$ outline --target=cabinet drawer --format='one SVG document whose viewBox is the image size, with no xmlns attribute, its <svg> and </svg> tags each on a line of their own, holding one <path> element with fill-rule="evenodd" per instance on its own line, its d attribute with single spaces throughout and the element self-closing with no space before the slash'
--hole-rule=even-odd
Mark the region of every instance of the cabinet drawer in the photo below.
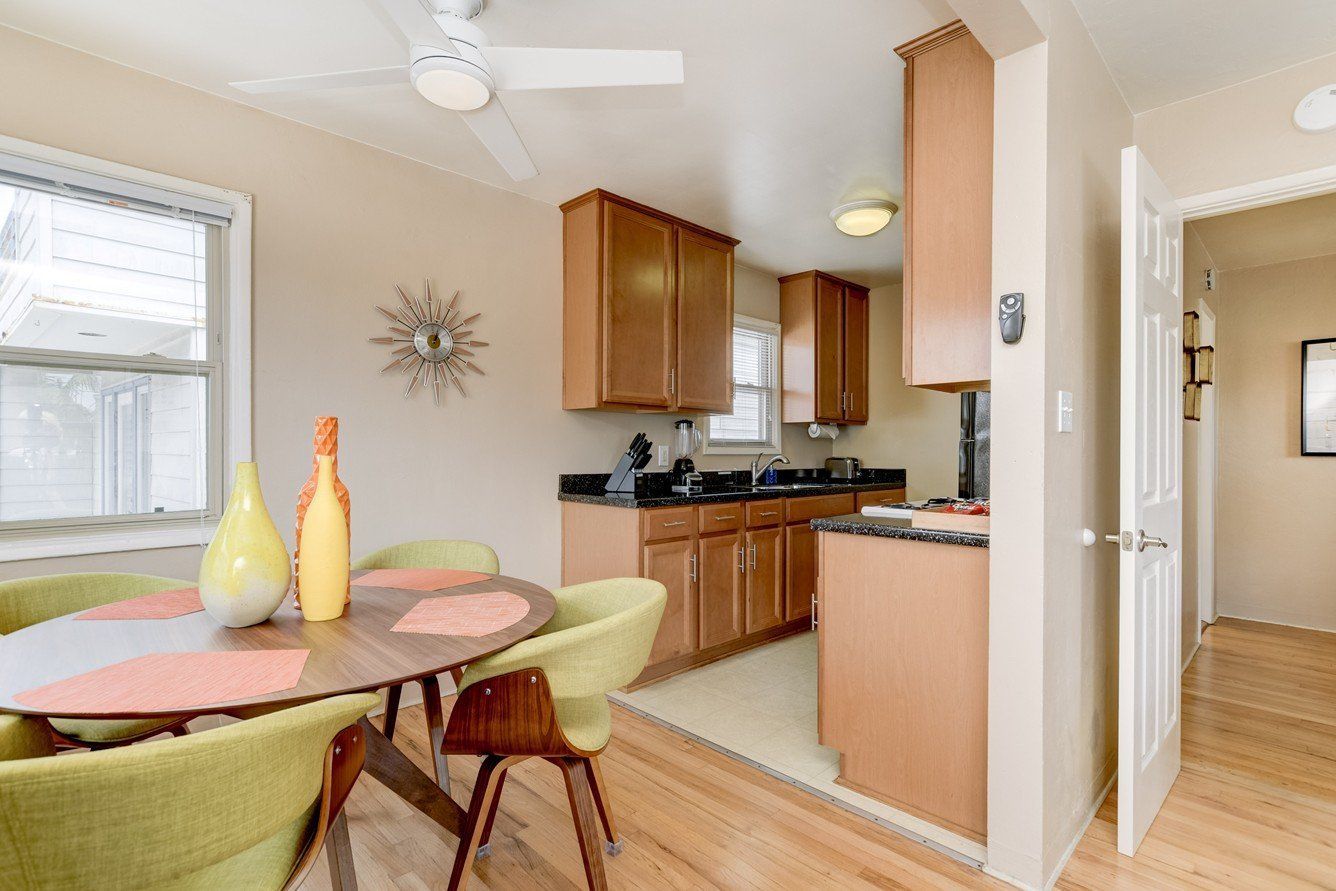
<svg viewBox="0 0 1336 891">
<path fill-rule="evenodd" d="M 855 493 L 839 494 L 801 498 L 790 498 L 786 500 L 786 519 L 789 523 L 807 521 L 812 519 L 852 513 L 855 511 Z"/>
<path fill-rule="evenodd" d="M 699 533 L 703 535 L 729 531 L 736 531 L 742 528 L 744 515 L 742 503 L 735 503 L 703 505 L 697 508 Z"/>
<path fill-rule="evenodd" d="M 689 506 L 651 509 L 642 511 L 642 537 L 644 541 L 650 541 L 686 537 L 695 534 L 695 509 Z"/>
<path fill-rule="evenodd" d="M 753 528 L 780 525 L 784 520 L 784 502 L 782 498 L 773 500 L 749 502 L 745 503 L 746 513 L 746 524 L 748 528 Z"/>
<path fill-rule="evenodd" d="M 903 487 L 883 490 L 868 491 L 857 493 L 857 510 L 861 511 L 865 506 L 881 506 L 899 503 L 905 501 L 906 491 Z"/>
</svg>

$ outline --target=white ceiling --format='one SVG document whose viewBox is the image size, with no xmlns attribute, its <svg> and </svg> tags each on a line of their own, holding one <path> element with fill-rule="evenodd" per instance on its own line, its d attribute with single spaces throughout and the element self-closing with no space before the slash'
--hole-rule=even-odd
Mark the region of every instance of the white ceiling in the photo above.
<svg viewBox="0 0 1336 891">
<path fill-rule="evenodd" d="M 1221 271 L 1267 265 L 1336 254 L 1336 193 L 1325 195 L 1193 221 L 1189 224 L 1196 232 L 1206 249 L 1214 266 Z"/>
<path fill-rule="evenodd" d="M 848 0 L 816 6 L 808 0 L 494 0 L 475 21 L 496 45 L 683 50 L 687 82 L 682 86 L 506 93 L 503 100 L 541 173 L 536 179 L 513 183 L 455 114 L 430 105 L 404 84 L 282 96 L 250 96 L 227 87 L 227 82 L 406 63 L 399 43 L 373 0 L 123 0 L 92 4 L 82 0 L 6 0 L 0 6 L 0 23 L 557 205 L 597 185 L 742 239 L 738 262 L 778 275 L 817 267 L 871 285 L 899 281 L 902 262 L 901 218 L 877 236 L 856 239 L 838 233 L 827 217 L 834 205 L 862 197 L 889 197 L 902 205 L 902 65 L 891 48 L 954 18 L 944 0 Z"/>
<path fill-rule="evenodd" d="M 1073 0 L 1134 114 L 1234 84 L 1314 58 L 1336 52 L 1336 4 L 1329 0 L 1134 0 Z"/>
</svg>

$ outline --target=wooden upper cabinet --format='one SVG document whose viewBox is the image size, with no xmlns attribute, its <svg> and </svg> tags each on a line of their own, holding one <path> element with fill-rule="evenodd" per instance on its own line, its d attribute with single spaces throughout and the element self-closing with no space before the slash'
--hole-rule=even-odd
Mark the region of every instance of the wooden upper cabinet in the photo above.
<svg viewBox="0 0 1336 891">
<path fill-rule="evenodd" d="M 562 204 L 564 249 L 563 348 L 563 408 L 644 411 L 730 411 L 734 239 L 598 189 Z"/>
<path fill-rule="evenodd" d="M 822 423 L 863 424 L 868 420 L 868 288 L 816 271 L 781 277 L 781 312 L 783 377 L 782 420 L 786 423 Z"/>
<path fill-rule="evenodd" d="M 895 49 L 905 61 L 905 226 L 903 372 L 907 384 L 953 392 L 988 389 L 993 318 L 991 292 L 993 128 L 993 60 L 959 20 Z"/>
<path fill-rule="evenodd" d="M 678 407 L 703 411 L 732 412 L 733 244 L 679 227 L 677 231 L 676 273 L 677 295 L 677 355 L 675 387 Z"/>
</svg>

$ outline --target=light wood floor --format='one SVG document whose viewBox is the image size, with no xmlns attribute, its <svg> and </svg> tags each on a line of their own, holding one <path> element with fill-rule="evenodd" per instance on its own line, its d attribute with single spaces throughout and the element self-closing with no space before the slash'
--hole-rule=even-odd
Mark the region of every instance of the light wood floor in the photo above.
<svg viewBox="0 0 1336 891">
<path fill-rule="evenodd" d="M 1135 860 L 1116 854 L 1115 799 L 1106 801 L 1058 885 L 1067 889 L 1272 888 L 1336 888 L 1336 635 L 1224 619 L 1211 628 L 1184 680 L 1183 772 Z M 626 847 L 625 854 L 607 860 L 611 888 L 848 889 L 992 888 L 1008 887 L 964 865 L 615 707 L 613 741 L 602 764 Z M 529 762 L 511 770 L 493 838 L 494 856 L 476 866 L 471 889 L 583 888 L 583 876 L 560 773 L 549 765 Z M 455 841 L 365 775 L 354 790 L 348 809 L 360 885 L 363 889 L 444 888 Z M 420 706 L 402 711 L 396 741 L 423 767 L 429 769 Z M 466 802 L 477 766 L 471 759 L 453 758 L 451 771 L 456 798 Z M 307 889 L 329 887 L 323 864 L 306 883 Z"/>
</svg>

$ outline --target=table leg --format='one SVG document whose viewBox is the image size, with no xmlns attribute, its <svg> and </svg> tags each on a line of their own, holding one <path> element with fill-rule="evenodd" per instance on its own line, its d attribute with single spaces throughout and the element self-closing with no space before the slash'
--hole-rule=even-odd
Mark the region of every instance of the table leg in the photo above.
<svg viewBox="0 0 1336 891">
<path fill-rule="evenodd" d="M 358 720 L 366 735 L 366 747 L 365 772 L 377 780 L 434 821 L 452 835 L 460 837 L 466 813 L 450 796 L 391 742 L 365 717 Z"/>
<path fill-rule="evenodd" d="M 439 683 L 435 675 L 429 675 L 419 680 L 423 690 L 424 709 L 427 721 L 429 742 L 437 783 L 448 795 L 450 791 L 450 782 L 446 757 L 442 752 L 444 736 L 444 726 Z"/>
</svg>

